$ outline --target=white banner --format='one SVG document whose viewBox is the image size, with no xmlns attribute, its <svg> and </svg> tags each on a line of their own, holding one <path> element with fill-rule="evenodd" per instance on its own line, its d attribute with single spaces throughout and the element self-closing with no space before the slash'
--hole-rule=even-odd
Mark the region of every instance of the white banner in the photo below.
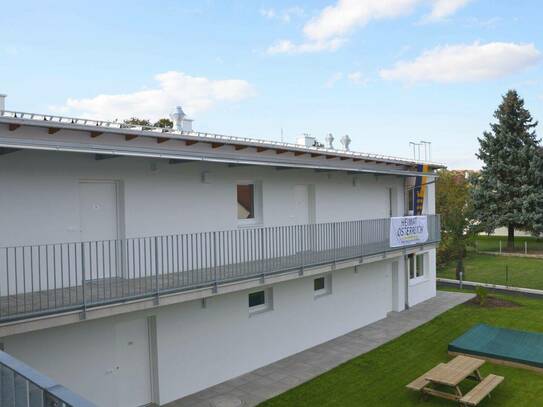
<svg viewBox="0 0 543 407">
<path fill-rule="evenodd" d="M 390 247 L 398 247 L 423 243 L 428 240 L 427 216 L 406 216 L 404 217 L 394 217 L 390 218 Z"/>
</svg>

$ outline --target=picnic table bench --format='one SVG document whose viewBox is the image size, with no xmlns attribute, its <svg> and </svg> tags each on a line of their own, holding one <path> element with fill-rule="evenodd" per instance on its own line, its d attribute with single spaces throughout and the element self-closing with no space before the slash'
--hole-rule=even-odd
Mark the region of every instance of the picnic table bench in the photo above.
<svg viewBox="0 0 543 407">
<path fill-rule="evenodd" d="M 412 390 L 419 391 L 424 395 L 431 395 L 454 401 L 458 401 L 461 405 L 468 406 L 477 406 L 486 396 L 490 396 L 490 392 L 504 380 L 503 377 L 492 374 L 483 379 L 478 369 L 486 362 L 483 360 L 462 355 L 456 357 L 448 363 L 441 363 L 407 385 L 406 387 Z M 462 381 L 468 378 L 473 379 L 479 382 L 476 386 L 467 393 L 464 396 L 459 386 Z M 436 389 L 435 386 L 442 386 L 452 388 L 452 392 Z"/>
</svg>

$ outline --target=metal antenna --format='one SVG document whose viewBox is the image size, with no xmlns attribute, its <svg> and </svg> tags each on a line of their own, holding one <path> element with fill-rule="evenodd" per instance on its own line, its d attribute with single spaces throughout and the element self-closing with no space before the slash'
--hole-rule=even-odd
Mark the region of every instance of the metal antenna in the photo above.
<svg viewBox="0 0 543 407">
<path fill-rule="evenodd" d="M 413 146 L 413 159 L 416 160 L 420 160 L 420 148 L 422 144 L 421 143 L 409 142 L 409 146 Z M 417 155 L 417 149 L 418 151 L 418 158 Z"/>
<path fill-rule="evenodd" d="M 431 142 L 422 140 L 421 139 L 420 144 L 424 145 L 425 156 L 425 160 L 427 161 L 431 161 Z"/>
</svg>

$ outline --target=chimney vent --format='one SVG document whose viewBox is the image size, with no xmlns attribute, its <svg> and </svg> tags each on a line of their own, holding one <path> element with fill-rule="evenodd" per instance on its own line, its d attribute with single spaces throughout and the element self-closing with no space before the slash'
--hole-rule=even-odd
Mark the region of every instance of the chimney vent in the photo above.
<svg viewBox="0 0 543 407">
<path fill-rule="evenodd" d="M 5 109 L 5 98 L 8 96 L 4 94 L 0 94 L 0 112 L 3 112 Z"/>
<path fill-rule="evenodd" d="M 297 144 L 298 144 L 305 147 L 311 147 L 315 146 L 316 142 L 316 141 L 315 137 L 310 136 L 308 133 L 304 133 L 299 137 L 297 139 Z"/>
<path fill-rule="evenodd" d="M 333 145 L 334 138 L 332 133 L 327 133 L 329 134 L 325 137 L 325 141 L 327 145 L 327 148 L 332 149 L 334 148 Z"/>
<path fill-rule="evenodd" d="M 342 137 L 340 141 L 344 148 L 344 150 L 349 151 L 350 149 L 349 147 L 351 142 L 351 138 L 346 133 L 346 135 Z"/>
<path fill-rule="evenodd" d="M 171 120 L 173 121 L 173 128 L 179 131 L 183 131 L 183 121 L 186 116 L 181 106 L 177 106 L 175 112 L 170 115 Z"/>
</svg>

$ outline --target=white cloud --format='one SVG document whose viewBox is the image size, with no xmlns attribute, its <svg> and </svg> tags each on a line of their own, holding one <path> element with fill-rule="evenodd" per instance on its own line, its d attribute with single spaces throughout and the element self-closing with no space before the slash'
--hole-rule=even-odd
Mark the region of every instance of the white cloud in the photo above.
<svg viewBox="0 0 543 407">
<path fill-rule="evenodd" d="M 360 71 L 354 71 L 356 72 L 352 72 L 347 75 L 348 80 L 355 84 L 356 85 L 366 85 L 369 81 L 369 79 L 364 76 Z"/>
<path fill-rule="evenodd" d="M 290 54 L 311 53 L 323 51 L 333 51 L 337 49 L 342 45 L 344 40 L 340 38 L 335 38 L 327 41 L 307 42 L 296 44 L 289 40 L 281 40 L 272 45 L 267 49 L 267 53 L 271 55 L 278 54 Z"/>
<path fill-rule="evenodd" d="M 280 42 L 284 45 L 289 44 L 291 45 L 281 47 L 273 46 L 268 49 L 269 53 L 293 53 L 293 49 L 297 53 L 335 50 L 344 44 L 348 35 L 357 28 L 362 27 L 374 20 L 391 19 L 410 14 L 421 5 L 430 5 L 430 13 L 424 18 L 429 21 L 437 21 L 452 14 L 472 0 L 349 0 L 338 0 L 335 4 L 324 8 L 318 15 L 311 19 L 304 25 L 303 32 L 305 39 L 299 46 L 286 39 Z M 323 44 L 337 44 L 333 47 L 323 45 Z M 278 14 L 273 12 L 274 17 Z"/>
<path fill-rule="evenodd" d="M 435 0 L 430 13 L 426 17 L 426 21 L 437 21 L 447 17 L 455 13 L 459 9 L 463 7 L 472 0 Z"/>
<path fill-rule="evenodd" d="M 148 89 L 126 94 L 119 94 L 115 95 L 103 94 L 91 98 L 79 99 L 68 99 L 64 106 L 50 108 L 66 114 L 77 114 L 82 116 L 108 120 L 129 118 L 134 116 L 154 120 L 164 117 L 178 105 L 182 105 L 184 110 L 191 115 L 211 108 L 218 103 L 225 102 L 237 102 L 255 95 L 254 89 L 247 81 L 238 79 L 214 80 L 203 77 L 196 77 L 187 75 L 181 72 L 171 71 L 154 76 L 159 85 L 153 89 Z"/>
<path fill-rule="evenodd" d="M 477 81 L 498 78 L 521 70 L 536 63 L 542 55 L 533 44 L 522 44 L 498 42 L 483 44 L 476 43 L 472 44 L 449 45 L 435 48 L 425 52 L 414 60 L 410 61 L 400 61 L 393 68 L 380 70 L 379 75 L 386 80 L 397 80 L 410 83 L 421 82 L 462 82 Z"/>
<path fill-rule="evenodd" d="M 276 13 L 275 9 L 271 8 L 269 9 L 261 9 L 260 12 L 261 15 L 267 18 L 272 19 L 276 17 Z"/>
<path fill-rule="evenodd" d="M 303 30 L 305 35 L 310 39 L 317 41 L 345 35 L 355 28 L 363 26 L 372 20 L 397 17 L 413 10 L 415 5 L 422 0 L 391 0 L 387 1 L 379 0 L 369 0 L 365 1 L 355 0 L 339 0 L 335 5 L 324 8 L 319 15 L 312 19 L 305 25 Z"/>
<path fill-rule="evenodd" d="M 284 23 L 289 23 L 293 17 L 304 17 L 305 13 L 304 9 L 298 6 L 293 6 L 280 11 L 278 11 L 273 8 L 265 9 L 261 9 L 260 12 L 261 15 L 269 19 L 274 19 L 282 21 Z"/>
</svg>

